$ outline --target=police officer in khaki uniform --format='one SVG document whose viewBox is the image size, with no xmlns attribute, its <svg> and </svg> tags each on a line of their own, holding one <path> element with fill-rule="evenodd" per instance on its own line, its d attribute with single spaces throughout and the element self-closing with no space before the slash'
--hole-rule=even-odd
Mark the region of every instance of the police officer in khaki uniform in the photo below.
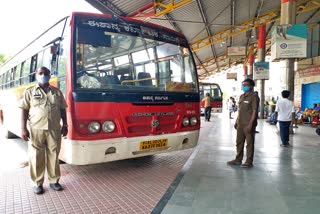
<svg viewBox="0 0 320 214">
<path fill-rule="evenodd" d="M 67 106 L 62 93 L 59 89 L 54 87 L 49 84 L 50 77 L 50 70 L 45 67 L 40 67 L 36 73 L 37 85 L 30 87 L 25 90 L 21 105 L 22 111 L 22 138 L 27 141 L 31 139 L 29 143 L 30 170 L 31 178 L 35 186 L 33 189 L 36 194 L 42 194 L 44 191 L 42 186 L 44 181 L 45 167 L 47 167 L 48 178 L 50 183 L 50 187 L 56 191 L 59 191 L 63 189 L 59 183 L 60 175 L 59 159 L 58 159 L 61 143 L 61 135 L 66 136 L 68 131 L 67 127 L 66 112 L 65 110 Z M 27 119 L 29 121 L 30 133 L 27 128 Z M 62 118 L 62 128 L 60 123 Z"/>
<path fill-rule="evenodd" d="M 228 162 L 229 165 L 241 165 L 242 168 L 249 168 L 253 167 L 254 145 L 255 129 L 257 117 L 257 113 L 258 99 L 257 95 L 253 91 L 255 84 L 252 79 L 245 79 L 242 83 L 242 89 L 245 93 L 240 96 L 239 103 L 239 110 L 238 117 L 234 126 L 237 131 L 237 141 L 236 145 L 237 149 L 237 154 L 234 160 Z M 242 164 L 244 144 L 246 140 L 247 144 L 246 148 L 247 150 L 247 156 L 246 163 Z"/>
</svg>

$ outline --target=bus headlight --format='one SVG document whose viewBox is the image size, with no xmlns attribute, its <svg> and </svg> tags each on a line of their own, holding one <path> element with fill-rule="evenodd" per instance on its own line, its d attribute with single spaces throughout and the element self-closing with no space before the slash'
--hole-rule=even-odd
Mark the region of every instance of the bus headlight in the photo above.
<svg viewBox="0 0 320 214">
<path fill-rule="evenodd" d="M 113 121 L 105 121 L 102 126 L 102 129 L 103 131 L 108 133 L 114 131 L 115 127 L 115 125 Z"/>
<path fill-rule="evenodd" d="M 183 117 L 183 122 L 181 123 L 185 126 L 188 126 L 189 124 L 189 118 L 185 117 L 184 119 Z"/>
<path fill-rule="evenodd" d="M 100 131 L 100 124 L 98 122 L 95 121 L 91 122 L 88 126 L 88 131 L 91 133 L 96 133 Z"/>
<path fill-rule="evenodd" d="M 191 117 L 190 120 L 190 124 L 192 125 L 196 125 L 197 124 L 197 120 L 196 117 Z"/>
</svg>

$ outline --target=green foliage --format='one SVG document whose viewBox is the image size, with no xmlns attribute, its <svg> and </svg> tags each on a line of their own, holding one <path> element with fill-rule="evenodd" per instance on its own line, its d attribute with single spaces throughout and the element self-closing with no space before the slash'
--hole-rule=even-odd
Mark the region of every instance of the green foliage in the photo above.
<svg viewBox="0 0 320 214">
<path fill-rule="evenodd" d="M 5 62 L 7 58 L 4 54 L 0 54 L 0 65 L 1 65 Z"/>
</svg>

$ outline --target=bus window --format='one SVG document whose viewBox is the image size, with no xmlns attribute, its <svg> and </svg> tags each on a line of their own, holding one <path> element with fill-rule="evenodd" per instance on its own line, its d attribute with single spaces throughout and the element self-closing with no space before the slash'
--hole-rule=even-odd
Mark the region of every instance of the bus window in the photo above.
<svg viewBox="0 0 320 214">
<path fill-rule="evenodd" d="M 116 67 L 117 66 L 124 65 L 129 63 L 129 59 L 128 55 L 124 55 L 124 56 L 117 57 L 114 59 Z"/>
<path fill-rule="evenodd" d="M 171 77 L 172 71 L 170 69 L 170 62 L 168 61 L 161 61 L 159 64 L 159 71 L 160 85 L 164 85 L 167 83 L 165 82 L 171 81 Z"/>
<path fill-rule="evenodd" d="M 155 63 L 147 63 L 149 64 L 145 64 L 145 70 L 148 74 L 149 72 L 151 76 L 151 78 L 156 78 L 156 68 Z M 153 85 L 154 85 L 156 84 L 154 79 L 153 81 Z"/>
<path fill-rule="evenodd" d="M 104 84 L 104 80 L 98 73 L 105 72 L 110 72 L 105 69 L 101 69 L 103 65 L 107 65 L 106 60 L 111 58 L 112 66 L 112 73 L 120 79 L 120 84 L 109 89 L 124 90 L 133 90 L 163 91 L 174 92 L 195 92 L 198 90 L 197 85 L 196 75 L 191 75 L 190 72 L 196 73 L 195 69 L 191 69 L 193 61 L 188 58 L 191 54 L 188 49 L 174 44 L 161 42 L 147 38 L 143 38 L 132 35 L 124 35 L 120 33 L 109 32 L 104 29 L 91 29 L 91 36 L 99 35 L 99 39 L 104 35 L 107 39 L 111 39 L 111 45 L 100 43 L 81 35 L 84 31 L 78 30 L 76 39 L 75 58 L 76 70 L 75 81 L 78 88 L 108 88 L 108 84 Z M 84 84 L 85 80 L 92 84 Z M 78 80 L 82 77 L 82 81 Z"/>
<path fill-rule="evenodd" d="M 14 87 L 14 83 L 15 83 L 14 79 L 15 77 L 16 67 L 15 67 L 11 69 L 10 76 L 10 87 Z"/>
<path fill-rule="evenodd" d="M 194 79 L 196 79 L 196 77 L 194 76 L 196 72 L 195 71 L 193 64 L 192 57 L 188 56 L 190 55 L 185 55 L 187 56 L 184 56 L 184 62 L 185 72 L 184 77 L 185 75 L 185 80 L 186 82 L 190 82 Z"/>
<path fill-rule="evenodd" d="M 15 79 L 15 86 L 19 86 L 20 85 L 21 71 L 21 64 L 19 64 L 19 66 L 18 64 L 16 68 Z"/>
<path fill-rule="evenodd" d="M 30 76 L 30 82 L 34 82 L 35 80 L 35 75 L 37 67 L 37 54 L 33 56 L 32 55 L 31 61 Z"/>
<path fill-rule="evenodd" d="M 47 67 L 50 71 L 51 69 L 51 60 L 52 56 L 50 47 L 48 48 L 43 51 L 43 55 L 42 66 Z"/>
<path fill-rule="evenodd" d="M 37 56 L 37 68 L 38 68 L 42 67 L 43 63 L 43 57 L 44 51 L 42 51 L 38 53 Z"/>
<path fill-rule="evenodd" d="M 143 50 L 133 53 L 132 54 L 133 63 L 139 63 L 149 61 L 154 59 L 154 51 L 151 47 L 150 49 L 149 47 L 148 52 L 145 50 Z"/>
<path fill-rule="evenodd" d="M 24 62 L 23 63 L 22 71 L 21 84 L 26 84 L 30 82 L 30 78 L 29 77 L 30 73 L 31 59 L 29 59 Z"/>
<path fill-rule="evenodd" d="M 143 72 L 144 72 L 144 65 L 137 65 L 139 66 L 135 66 L 135 69 L 136 77 L 138 73 Z"/>
<path fill-rule="evenodd" d="M 10 87 L 10 71 L 7 71 L 5 75 L 6 75 L 6 82 L 5 87 L 8 88 Z"/>
<path fill-rule="evenodd" d="M 182 82 L 181 73 L 181 67 L 180 63 L 181 63 L 180 59 L 176 58 L 171 60 L 170 61 L 170 65 L 172 77 L 172 81 L 178 82 Z"/>
<path fill-rule="evenodd" d="M 179 47 L 175 45 L 167 43 L 157 47 L 157 54 L 158 58 L 162 58 L 175 55 L 179 54 Z"/>
<path fill-rule="evenodd" d="M 0 88 L 3 89 L 3 84 L 2 79 L 3 81 L 3 75 L 0 75 Z"/>
<path fill-rule="evenodd" d="M 68 42 L 70 38 L 70 36 L 69 35 L 65 35 L 61 43 L 60 42 L 59 51 L 58 70 L 58 76 L 64 76 L 66 75 L 67 67 L 67 57 Z"/>
</svg>

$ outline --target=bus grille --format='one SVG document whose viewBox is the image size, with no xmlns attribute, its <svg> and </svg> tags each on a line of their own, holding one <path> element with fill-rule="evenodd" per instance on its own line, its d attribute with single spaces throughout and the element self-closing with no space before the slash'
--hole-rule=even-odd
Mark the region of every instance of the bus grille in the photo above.
<svg viewBox="0 0 320 214">
<path fill-rule="evenodd" d="M 177 120 L 177 116 L 173 115 L 175 116 L 160 116 L 156 118 L 143 116 L 141 117 L 134 117 L 132 116 L 126 117 L 127 129 L 129 135 L 133 134 L 137 135 L 138 134 L 158 134 L 175 132 Z M 153 130 L 152 124 L 152 120 L 156 120 L 155 119 L 159 121 L 159 126 L 154 129 Z"/>
</svg>

